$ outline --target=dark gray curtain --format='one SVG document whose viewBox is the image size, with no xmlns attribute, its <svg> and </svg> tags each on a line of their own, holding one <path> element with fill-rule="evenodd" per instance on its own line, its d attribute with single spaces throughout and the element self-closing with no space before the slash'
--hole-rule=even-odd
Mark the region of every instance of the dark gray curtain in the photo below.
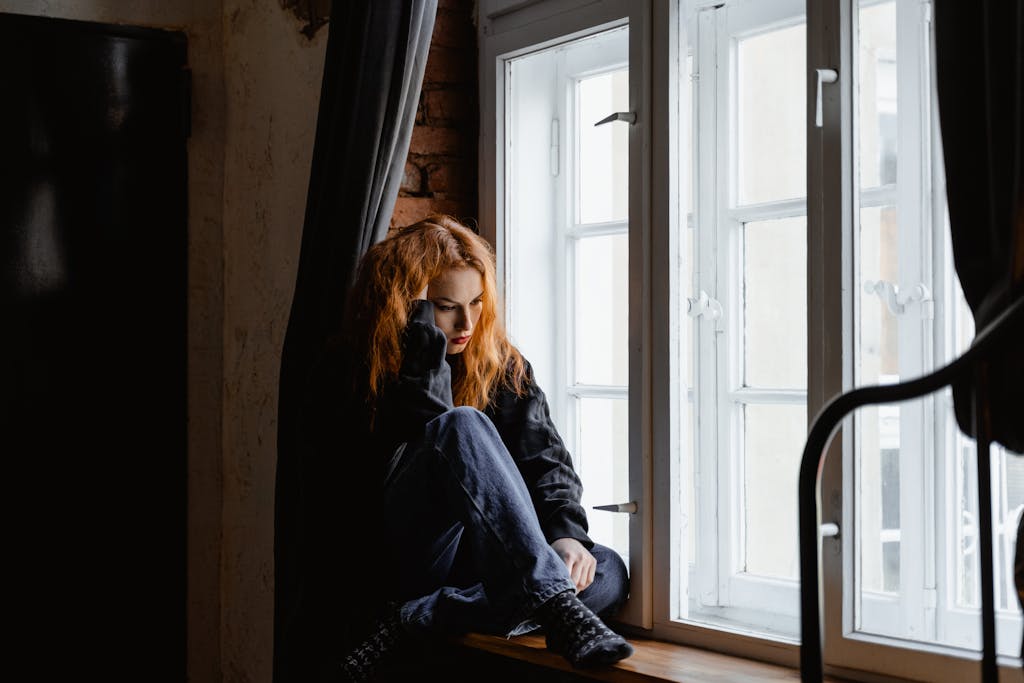
<svg viewBox="0 0 1024 683">
<path fill-rule="evenodd" d="M 360 584 L 355 568 L 369 564 L 356 521 L 361 512 L 347 512 L 341 499 L 357 495 L 352 481 L 331 481 L 333 459 L 361 457 L 361 453 L 335 452 L 347 444 L 336 437 L 341 426 L 324 424 L 339 417 L 341 410 L 320 408 L 320 387 L 330 387 L 331 377 L 319 363 L 328 336 L 338 331 L 346 295 L 357 264 L 369 246 L 386 235 L 405 164 L 436 13 L 437 0 L 362 0 L 333 3 L 296 287 L 283 349 L 279 393 L 278 452 L 275 507 L 275 597 L 274 682 L 281 683 L 313 681 L 330 659 L 348 645 L 351 621 L 358 619 Z"/>
<path fill-rule="evenodd" d="M 979 332 L 1024 293 L 1024 2 L 1001 0 L 935 0 L 936 65 L 937 85 L 952 242 L 956 269 Z M 1024 320 L 1017 316 L 1014 328 L 970 382 L 961 382 L 953 386 L 955 412 L 960 429 L 973 436 L 972 397 L 978 382 L 986 399 L 980 416 L 990 424 L 993 440 L 1018 453 L 1024 453 L 1024 332 Z M 1018 523 L 1014 573 L 1019 602 L 1024 608 L 1024 517 Z"/>
<path fill-rule="evenodd" d="M 956 269 L 979 331 L 1024 294 L 1024 88 L 1024 2 L 1000 0 L 935 0 L 935 16 L 937 85 L 953 249 Z M 1016 320 L 1016 331 L 982 370 L 988 380 L 989 414 L 994 440 L 1021 454 L 1024 448 L 1024 321 Z M 966 382 L 953 387 L 958 424 L 965 433 L 974 435 L 971 420 L 971 384 Z"/>
</svg>

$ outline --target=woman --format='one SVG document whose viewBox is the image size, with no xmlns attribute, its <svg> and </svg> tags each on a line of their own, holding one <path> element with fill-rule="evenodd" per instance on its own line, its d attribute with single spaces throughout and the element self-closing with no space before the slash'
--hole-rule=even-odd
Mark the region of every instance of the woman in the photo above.
<svg viewBox="0 0 1024 683">
<path fill-rule="evenodd" d="M 580 667 L 609 664 L 631 655 L 633 649 L 597 617 L 614 613 L 627 596 L 626 569 L 617 554 L 589 539 L 578 476 L 549 416 L 546 400 L 527 362 L 505 336 L 499 319 L 493 255 L 487 242 L 450 217 L 434 216 L 401 230 L 371 248 L 361 263 L 348 305 L 345 353 L 359 362 L 353 374 L 356 395 L 365 396 L 360 419 L 370 426 L 371 455 L 381 463 L 380 540 L 385 561 L 382 597 L 393 607 L 373 625 L 367 638 L 344 658 L 343 668 L 351 680 L 364 680 L 397 642 L 415 633 L 475 630 L 514 635 L 543 627 L 549 647 Z"/>
</svg>

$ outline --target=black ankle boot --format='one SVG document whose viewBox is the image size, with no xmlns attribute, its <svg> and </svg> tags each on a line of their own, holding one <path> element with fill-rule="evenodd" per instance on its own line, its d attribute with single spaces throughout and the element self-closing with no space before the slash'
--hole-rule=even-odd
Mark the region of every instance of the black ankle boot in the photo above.
<svg viewBox="0 0 1024 683">
<path fill-rule="evenodd" d="M 633 647 L 619 635 L 610 630 L 576 595 L 572 589 L 552 597 L 538 609 L 537 616 L 545 631 L 548 648 L 564 656 L 574 667 L 581 668 L 609 665 L 630 656 L 633 652 Z"/>
<path fill-rule="evenodd" d="M 409 633 L 401 622 L 398 609 L 392 609 L 389 613 L 377 620 L 366 639 L 352 650 L 342 661 L 343 680 L 355 682 L 366 681 L 371 677 L 383 660 L 401 647 L 409 637 Z"/>
</svg>

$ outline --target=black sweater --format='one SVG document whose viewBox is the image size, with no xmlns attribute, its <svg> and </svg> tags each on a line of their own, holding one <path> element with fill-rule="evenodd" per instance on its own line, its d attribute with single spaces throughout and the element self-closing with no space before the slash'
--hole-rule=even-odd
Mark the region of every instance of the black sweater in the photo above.
<svg viewBox="0 0 1024 683">
<path fill-rule="evenodd" d="M 549 543 L 559 538 L 575 538 L 589 548 L 594 544 L 587 534 L 588 524 L 584 509 L 580 503 L 582 485 L 572 465 L 572 460 L 551 419 L 545 395 L 536 383 L 531 367 L 526 363 L 527 375 L 523 395 L 517 395 L 514 390 L 504 384 L 496 390 L 484 412 L 492 422 L 518 468 L 529 491 L 542 529 Z M 399 443 L 418 440 L 427 421 L 453 407 L 451 384 L 452 371 L 460 369 L 461 355 L 445 356 L 447 338 L 434 323 L 433 303 L 421 300 L 414 305 L 403 339 L 403 362 L 397 381 L 387 387 L 381 396 L 375 428 L 375 441 L 382 456 L 392 453 Z"/>
</svg>

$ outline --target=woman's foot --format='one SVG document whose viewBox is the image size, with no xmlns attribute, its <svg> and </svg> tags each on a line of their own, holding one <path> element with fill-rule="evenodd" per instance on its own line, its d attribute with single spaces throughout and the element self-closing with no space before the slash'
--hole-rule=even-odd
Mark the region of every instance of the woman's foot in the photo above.
<svg viewBox="0 0 1024 683">
<path fill-rule="evenodd" d="M 401 622 L 398 609 L 393 609 L 375 623 L 367 638 L 351 651 L 342 661 L 343 680 L 358 682 L 369 680 L 383 660 L 401 646 L 408 639 L 409 633 Z"/>
<path fill-rule="evenodd" d="M 567 590 L 551 598 L 538 609 L 537 616 L 545 631 L 548 648 L 563 655 L 574 667 L 583 668 L 609 665 L 628 657 L 633 653 L 633 647 L 619 635 L 610 630 L 577 596 L 573 590 Z"/>
</svg>

